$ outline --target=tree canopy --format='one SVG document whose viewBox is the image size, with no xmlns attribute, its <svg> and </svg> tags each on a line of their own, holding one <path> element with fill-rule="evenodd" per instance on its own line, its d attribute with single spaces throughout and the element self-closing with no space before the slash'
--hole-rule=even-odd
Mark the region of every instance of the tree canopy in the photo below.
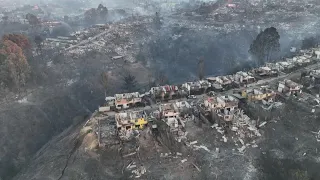
<svg viewBox="0 0 320 180">
<path fill-rule="evenodd" d="M 107 17 L 108 13 L 108 9 L 104 6 L 102 4 L 98 4 L 100 5 L 96 8 L 92 8 L 88 10 L 84 13 L 84 18 L 87 23 L 92 24 L 94 23 L 99 19 L 103 21 Z"/>
<path fill-rule="evenodd" d="M 280 44 L 279 39 L 280 41 L 280 36 L 276 28 L 272 27 L 268 28 L 267 27 L 264 31 L 260 32 L 256 38 L 251 45 L 249 51 L 249 53 L 255 57 L 258 61 L 259 66 L 260 65 L 266 62 L 269 62 L 272 55 L 272 53 L 280 51 Z"/>
<path fill-rule="evenodd" d="M 90 23 L 95 23 L 97 19 L 98 15 L 96 9 L 94 8 L 92 8 L 88 10 L 84 13 L 84 17 L 86 22 L 92 24 Z"/>
<path fill-rule="evenodd" d="M 40 22 L 38 18 L 36 18 L 38 17 L 33 14 L 29 13 L 27 15 L 26 13 L 26 18 L 28 21 L 30 25 L 36 25 L 40 24 Z"/>
<path fill-rule="evenodd" d="M 25 50 L 31 48 L 31 44 L 29 40 L 25 35 L 19 34 L 7 34 L 2 37 L 3 42 L 4 41 L 8 40 L 11 41 L 17 45 L 23 50 Z"/>
<path fill-rule="evenodd" d="M 97 9 L 99 15 L 102 20 L 106 18 L 108 13 L 108 9 L 104 6 L 101 4 L 100 3 Z"/>
<path fill-rule="evenodd" d="M 8 86 L 16 87 L 20 91 L 20 87 L 25 85 L 27 78 L 28 77 L 30 72 L 30 68 L 26 58 L 23 52 L 22 48 L 12 41 L 7 39 L 3 39 L 1 42 L 0 49 L 0 72 L 1 76 L 0 80 L 0 84 L 4 84 Z"/>
</svg>

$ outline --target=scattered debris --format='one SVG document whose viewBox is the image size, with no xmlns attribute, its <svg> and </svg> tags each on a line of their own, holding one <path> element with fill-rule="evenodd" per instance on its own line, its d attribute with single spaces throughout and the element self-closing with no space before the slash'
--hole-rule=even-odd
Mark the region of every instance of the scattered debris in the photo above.
<svg viewBox="0 0 320 180">
<path fill-rule="evenodd" d="M 134 153 L 130 153 L 123 156 L 124 157 L 128 157 L 136 154 L 138 152 L 132 152 Z"/>
<path fill-rule="evenodd" d="M 201 170 L 198 166 L 193 163 L 191 164 L 199 171 L 197 172 L 201 172 Z"/>
<path fill-rule="evenodd" d="M 135 176 L 133 177 L 138 178 L 139 178 L 144 174 L 146 173 L 146 169 L 142 164 L 140 167 L 132 171 L 132 172 Z"/>
<path fill-rule="evenodd" d="M 268 123 L 266 121 L 262 122 L 259 126 L 259 128 L 260 128 L 266 125 Z"/>
<path fill-rule="evenodd" d="M 183 159 L 182 161 L 181 159 L 181 163 L 183 163 L 187 161 L 187 159 Z"/>
<path fill-rule="evenodd" d="M 205 146 L 201 145 L 200 146 L 194 145 L 193 148 L 194 146 L 195 150 L 202 149 L 208 152 L 212 152 Z"/>
</svg>

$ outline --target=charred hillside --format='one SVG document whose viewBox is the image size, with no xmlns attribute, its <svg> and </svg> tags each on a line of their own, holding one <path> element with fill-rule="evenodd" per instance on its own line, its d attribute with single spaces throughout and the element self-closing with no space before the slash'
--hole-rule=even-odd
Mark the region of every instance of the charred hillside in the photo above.
<svg viewBox="0 0 320 180">
<path fill-rule="evenodd" d="M 0 155 L 0 178 L 7 180 L 17 175 L 16 179 L 44 179 L 48 176 L 58 179 L 66 164 L 65 159 L 70 163 L 62 179 L 101 179 L 105 178 L 114 179 L 126 178 L 130 176 L 120 171 L 126 164 L 117 153 L 119 147 L 116 145 L 105 152 L 87 151 L 87 144 L 78 144 L 76 153 L 72 153 L 80 127 L 79 123 L 84 122 L 87 118 L 74 119 L 75 117 L 89 115 L 103 103 L 106 90 L 108 95 L 125 92 L 124 80 L 127 75 L 133 75 L 139 91 L 148 90 L 155 80 L 159 80 L 159 74 L 173 84 L 196 80 L 198 75 L 197 64 L 200 59 L 204 59 L 204 76 L 230 74 L 240 70 L 247 70 L 256 66 L 255 60 L 248 53 L 250 45 L 260 31 L 268 27 L 276 27 L 280 35 L 280 52 L 273 54 L 273 60 L 279 60 L 286 56 L 295 55 L 289 49 L 293 46 L 299 49 L 304 38 L 316 37 L 319 29 L 319 15 L 320 3 L 311 1 L 271 2 L 262 6 L 253 3 L 240 5 L 235 0 L 236 8 L 229 7 L 225 1 L 213 2 L 196 2 L 174 1 L 170 4 L 161 1 L 151 2 L 139 1 L 130 5 L 125 1 L 121 1 L 121 6 L 113 1 L 107 6 L 114 16 L 101 24 L 79 28 L 84 17 L 84 10 L 73 12 L 70 7 L 52 7 L 52 21 L 64 21 L 60 10 L 69 15 L 71 20 L 76 22 L 71 33 L 77 39 L 61 39 L 51 36 L 43 40 L 41 50 L 34 43 L 29 62 L 32 71 L 24 90 L 20 94 L 16 91 L 1 87 L 0 120 L 0 136 L 5 137 L 0 139 Z M 1 22 L 0 34 L 11 32 L 29 34 L 32 42 L 37 29 L 29 24 L 24 24 L 13 19 L 12 26 Z M 210 166 L 212 156 L 201 153 L 195 155 L 195 160 L 205 156 L 209 158 L 195 163 L 208 167 L 202 174 L 196 175 L 195 179 L 212 177 L 209 172 L 221 173 L 219 167 Z M 153 167 L 154 174 L 149 177 L 160 178 L 162 172 L 168 172 L 165 178 L 170 179 L 170 173 L 183 172 L 177 165 L 183 158 L 171 163 L 169 157 L 161 167 L 167 171 L 157 171 L 157 167 Z M 268 154 L 261 158 L 260 166 L 268 173 L 274 170 L 268 166 L 278 160 L 275 154 L 273 160 L 268 160 Z M 231 151 L 226 162 L 219 161 L 221 166 L 226 166 L 230 163 L 238 163 L 239 167 L 246 161 L 246 157 L 234 159 Z M 306 161 L 310 166 L 300 167 L 298 162 L 287 160 L 286 164 L 302 171 L 315 163 Z M 104 87 L 101 81 L 102 72 L 108 74 L 108 88 Z M 299 122 L 288 121 L 289 117 L 284 116 L 283 131 L 287 130 L 287 124 Z M 212 136 L 211 127 L 207 127 L 204 139 L 207 140 Z M 272 147 L 285 148 L 282 141 L 273 143 Z M 270 137 L 275 138 L 282 133 L 270 131 Z M 19 19 L 21 11 L 12 11 Z M 207 146 L 215 149 L 211 142 L 205 142 Z M 185 168 L 193 167 L 193 171 L 198 172 L 191 163 Z M 229 173 L 225 172 L 222 177 L 227 179 Z M 98 3 L 93 2 L 92 8 L 98 7 Z M 149 146 L 145 146 L 144 151 L 147 155 Z M 201 134 L 202 129 L 198 128 L 196 135 Z M 34 168 L 39 174 L 34 178 Z M 165 166 L 178 168 L 169 170 Z M 164 147 L 163 153 L 170 153 Z M 79 175 L 85 168 L 85 175 Z M 257 158 L 251 156 L 249 166 L 253 159 Z M 239 168 L 239 173 L 247 171 Z M 280 164 L 277 169 L 285 167 Z M 280 177 L 284 172 L 278 172 Z M 180 175 L 174 174 L 175 179 Z M 185 177 L 192 177 L 189 173 Z M 87 140 L 80 138 L 82 142 Z M 299 144 L 293 145 L 298 148 Z"/>
</svg>

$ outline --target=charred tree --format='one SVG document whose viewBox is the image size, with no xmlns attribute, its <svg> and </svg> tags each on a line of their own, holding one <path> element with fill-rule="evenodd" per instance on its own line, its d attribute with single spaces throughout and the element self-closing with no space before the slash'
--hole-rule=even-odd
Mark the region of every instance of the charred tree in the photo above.
<svg viewBox="0 0 320 180">
<path fill-rule="evenodd" d="M 138 90 L 137 84 L 138 84 L 136 80 L 135 76 L 132 75 L 128 73 L 128 74 L 124 76 L 123 81 L 123 90 L 125 90 L 127 92 L 134 92 Z"/>
<path fill-rule="evenodd" d="M 202 58 L 200 58 L 198 62 L 198 74 L 199 80 L 203 80 L 204 76 L 204 59 Z"/>
<path fill-rule="evenodd" d="M 280 44 L 279 39 L 280 41 L 280 36 L 276 28 L 272 27 L 268 28 L 267 27 L 264 31 L 260 32 L 256 38 L 252 43 L 250 46 L 249 53 L 255 57 L 257 61 L 257 64 L 260 65 L 264 64 L 265 62 L 269 62 L 271 57 L 272 57 L 272 53 L 280 51 Z"/>
<path fill-rule="evenodd" d="M 104 89 L 105 98 L 107 95 L 107 90 L 109 81 L 109 77 L 107 73 L 105 72 L 104 71 L 101 75 L 101 83 Z"/>
</svg>

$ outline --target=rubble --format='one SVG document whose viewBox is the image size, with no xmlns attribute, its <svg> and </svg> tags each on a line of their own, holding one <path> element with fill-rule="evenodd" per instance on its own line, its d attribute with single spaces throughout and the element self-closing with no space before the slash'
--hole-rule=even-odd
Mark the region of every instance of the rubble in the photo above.
<svg viewBox="0 0 320 180">
<path fill-rule="evenodd" d="M 291 80 L 285 79 L 287 80 L 285 80 L 281 82 L 279 82 L 278 89 L 278 91 L 285 94 L 289 96 L 292 95 L 296 96 L 302 93 L 302 92 L 301 88 L 302 90 L 303 85 L 299 85 L 301 84 L 296 83 Z"/>
<path fill-rule="evenodd" d="M 100 114 L 110 114 L 110 111 L 116 111 L 114 117 L 117 134 L 121 141 L 128 143 L 137 139 L 143 142 L 144 133 L 154 134 L 161 133 L 166 133 L 166 136 L 170 136 L 170 141 L 174 140 L 174 143 L 182 143 L 187 145 L 186 147 L 196 151 L 203 150 L 217 157 L 221 147 L 216 147 L 213 152 L 204 144 L 202 139 L 190 138 L 190 124 L 211 127 L 213 132 L 217 137 L 218 143 L 234 144 L 234 151 L 238 151 L 238 155 L 242 155 L 250 148 L 259 148 L 258 140 L 262 135 L 261 128 L 268 128 L 269 122 L 267 120 L 260 122 L 259 119 L 252 118 L 244 113 L 243 104 L 255 103 L 261 105 L 263 110 L 269 111 L 274 108 L 280 107 L 285 102 L 277 102 L 275 98 L 284 94 L 296 95 L 302 93 L 303 85 L 296 83 L 283 74 L 280 77 L 274 76 L 269 72 L 276 71 L 267 65 L 259 70 L 265 70 L 263 77 L 260 71 L 241 72 L 231 75 L 205 78 L 207 80 L 199 81 L 189 82 L 178 85 L 173 85 L 155 86 L 145 93 L 135 92 L 131 93 L 117 94 L 112 97 L 106 97 L 106 105 L 99 107 Z M 161 158 L 178 158 L 184 156 L 179 152 L 173 152 L 174 156 L 167 152 L 159 152 Z M 137 178 L 147 172 L 144 167 L 130 166 Z M 308 55 L 297 58 L 292 58 L 292 62 L 307 62 Z M 139 103 L 143 103 L 146 98 L 150 99 L 152 106 L 145 107 L 136 105 Z M 124 157 L 130 157 L 138 153 L 130 151 Z M 265 78 L 259 82 L 255 77 L 255 73 L 259 73 L 260 78 Z M 223 88 L 219 90 L 214 88 L 214 84 L 218 84 Z M 320 131 L 315 133 L 317 139 L 320 143 Z M 185 163 L 189 160 L 182 158 L 181 163 Z M 278 65 L 288 65 L 291 60 L 286 63 L 281 63 Z M 311 112 L 316 112 L 316 107 L 312 107 Z M 185 98 L 192 94 L 195 98 Z M 314 76 L 317 72 L 313 71 L 310 73 Z"/>
<path fill-rule="evenodd" d="M 312 133 L 316 134 L 316 138 L 317 142 L 320 142 L 320 130 L 317 132 L 312 132 Z"/>
<path fill-rule="evenodd" d="M 142 165 L 136 169 L 132 171 L 132 174 L 136 175 L 133 177 L 135 178 L 139 178 L 144 174 L 147 172 L 145 167 Z"/>
</svg>

